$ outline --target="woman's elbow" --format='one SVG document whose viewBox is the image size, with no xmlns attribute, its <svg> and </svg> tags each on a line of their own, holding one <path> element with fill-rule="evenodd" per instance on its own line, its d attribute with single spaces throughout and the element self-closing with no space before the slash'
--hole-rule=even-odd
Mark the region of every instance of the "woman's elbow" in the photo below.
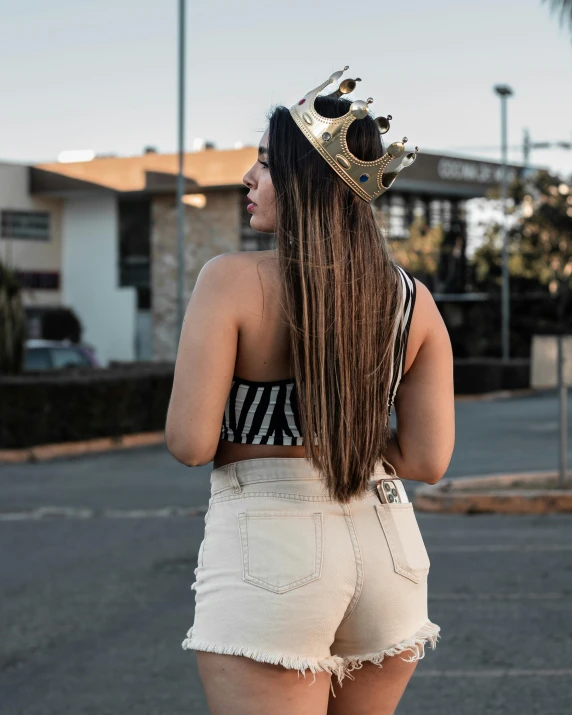
<svg viewBox="0 0 572 715">
<path fill-rule="evenodd" d="M 211 462 L 213 458 L 210 454 L 206 456 L 203 450 L 192 448 L 192 441 L 188 435 L 178 436 L 172 434 L 165 430 L 165 443 L 168 451 L 175 459 L 185 466 L 192 467 L 203 466 Z"/>
<path fill-rule="evenodd" d="M 446 473 L 450 463 L 452 455 L 452 451 L 448 457 L 444 457 L 440 460 L 431 460 L 431 463 L 427 467 L 425 471 L 426 477 L 424 481 L 429 484 L 433 485 L 438 483 L 443 478 Z"/>
<path fill-rule="evenodd" d="M 426 473 L 426 477 L 424 481 L 428 484 L 432 485 L 436 484 L 441 480 L 444 475 L 445 472 L 428 472 L 430 473 Z"/>
<path fill-rule="evenodd" d="M 194 461 L 193 457 L 188 449 L 188 445 L 186 443 L 171 432 L 165 430 L 164 434 L 166 447 L 168 451 L 177 461 L 186 466 L 194 466 L 193 461 Z"/>
</svg>

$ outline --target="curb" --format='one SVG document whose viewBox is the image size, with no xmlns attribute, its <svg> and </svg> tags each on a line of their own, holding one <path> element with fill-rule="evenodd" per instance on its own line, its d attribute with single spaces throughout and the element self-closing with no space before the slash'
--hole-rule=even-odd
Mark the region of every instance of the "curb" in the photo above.
<svg viewBox="0 0 572 715">
<path fill-rule="evenodd" d="M 567 488 L 558 489 L 558 473 L 554 471 L 537 472 L 492 475 L 444 479 L 434 485 L 422 485 L 415 490 L 413 497 L 414 508 L 427 512 L 477 514 L 475 513 L 530 514 L 572 513 L 572 472 L 567 473 Z"/>
<path fill-rule="evenodd" d="M 519 388 L 521 389 L 504 390 L 492 391 L 487 393 L 473 394 L 459 394 L 454 397 L 455 401 L 463 402 L 480 401 L 492 401 L 512 397 L 528 396 L 537 394 L 542 390 L 531 388 Z"/>
<path fill-rule="evenodd" d="M 150 446 L 164 443 L 164 432 L 151 432 L 149 433 L 141 433 L 73 442 L 41 445 L 17 450 L 0 450 L 0 464 L 9 464 L 44 461 L 63 457 L 80 456 L 88 454 Z"/>
</svg>

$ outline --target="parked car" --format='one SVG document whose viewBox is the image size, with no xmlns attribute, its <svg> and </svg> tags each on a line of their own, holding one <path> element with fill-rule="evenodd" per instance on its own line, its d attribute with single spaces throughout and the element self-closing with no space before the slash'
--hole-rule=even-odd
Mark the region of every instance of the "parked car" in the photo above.
<svg viewBox="0 0 572 715">
<path fill-rule="evenodd" d="M 95 368 L 102 367 L 92 346 L 72 342 L 68 340 L 60 341 L 37 339 L 27 339 L 26 344 L 26 349 L 24 367 L 24 371 L 57 369 L 74 366 Z"/>
</svg>

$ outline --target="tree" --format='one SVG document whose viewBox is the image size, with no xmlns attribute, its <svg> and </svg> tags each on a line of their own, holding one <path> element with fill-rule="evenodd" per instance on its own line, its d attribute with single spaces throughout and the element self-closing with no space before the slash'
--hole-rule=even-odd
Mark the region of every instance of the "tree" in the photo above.
<svg viewBox="0 0 572 715">
<path fill-rule="evenodd" d="M 0 261 L 0 373 L 7 374 L 17 374 L 22 371 L 24 359 L 27 322 L 21 296 L 21 287 L 15 271 L 5 266 Z"/>
<path fill-rule="evenodd" d="M 440 257 L 443 241 L 443 230 L 441 226 L 427 227 L 422 220 L 418 219 L 411 225 L 408 239 L 392 240 L 390 243 L 393 260 L 428 285 L 433 292 L 436 287 Z"/>
<path fill-rule="evenodd" d="M 508 232 L 509 256 L 509 271 L 511 283 L 511 290 L 544 286 L 556 300 L 558 321 L 562 326 L 572 286 L 572 187 L 562 178 L 547 171 L 539 171 L 526 183 L 517 180 L 510 189 L 513 206 L 511 213 L 511 226 Z M 484 241 L 472 258 L 476 281 L 481 289 L 488 288 L 494 290 L 500 288 L 501 262 L 501 251 L 500 226 L 494 224 L 487 230 Z"/>
<path fill-rule="evenodd" d="M 550 8 L 553 13 L 559 14 L 559 21 L 561 25 L 568 25 L 571 32 L 572 32 L 572 0 L 542 0 L 543 4 L 549 4 Z"/>
<path fill-rule="evenodd" d="M 511 240 L 514 240 L 515 252 L 514 260 L 516 273 L 527 277 L 536 276 L 540 283 L 548 286 L 549 291 L 557 300 L 559 324 L 563 325 L 564 313 L 572 287 L 572 188 L 562 178 L 547 171 L 539 171 L 528 187 L 522 184 L 517 185 L 515 200 L 520 200 L 521 212 L 520 220 L 511 233 Z"/>
</svg>

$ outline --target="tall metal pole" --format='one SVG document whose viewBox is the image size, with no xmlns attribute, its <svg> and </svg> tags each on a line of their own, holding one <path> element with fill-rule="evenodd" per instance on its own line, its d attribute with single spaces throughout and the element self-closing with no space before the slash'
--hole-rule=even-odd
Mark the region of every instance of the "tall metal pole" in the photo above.
<svg viewBox="0 0 572 715">
<path fill-rule="evenodd" d="M 523 175 L 525 178 L 528 170 L 530 161 L 531 141 L 530 133 L 528 129 L 525 129 L 523 136 L 523 147 L 522 145 L 523 153 Z"/>
<path fill-rule="evenodd" d="M 503 232 L 502 255 L 502 339 L 503 361 L 509 360 L 509 353 L 510 349 L 509 344 L 509 284 L 508 261 L 507 210 L 508 187 L 507 180 L 507 109 L 506 94 L 501 97 L 502 168 L 502 192 L 503 214 Z"/>
<path fill-rule="evenodd" d="M 559 478 L 558 480 L 559 488 L 565 488 L 567 479 L 567 405 L 568 387 L 565 381 L 564 367 L 565 363 L 564 341 L 565 335 L 563 325 L 559 326 L 560 332 L 557 336 L 558 343 L 557 356 L 557 370 L 560 414 L 559 465 Z"/>
<path fill-rule="evenodd" d="M 185 95 L 185 10 L 186 0 L 179 0 L 179 14 L 178 27 L 179 31 L 178 64 L 178 145 L 179 159 L 177 183 L 177 239 L 178 261 L 177 294 L 177 325 L 178 329 L 176 332 L 177 348 L 184 317 L 185 248 L 184 233 L 184 211 L 185 207 L 183 202 L 184 188 L 184 147 Z"/>
<path fill-rule="evenodd" d="M 507 110 L 506 98 L 514 93 L 508 86 L 498 84 L 494 89 L 501 99 L 501 135 L 502 169 L 501 191 L 503 210 L 502 233 L 502 358 L 504 362 L 509 360 L 509 285 L 508 252 L 507 209 L 508 187 L 508 170 Z"/>
</svg>

